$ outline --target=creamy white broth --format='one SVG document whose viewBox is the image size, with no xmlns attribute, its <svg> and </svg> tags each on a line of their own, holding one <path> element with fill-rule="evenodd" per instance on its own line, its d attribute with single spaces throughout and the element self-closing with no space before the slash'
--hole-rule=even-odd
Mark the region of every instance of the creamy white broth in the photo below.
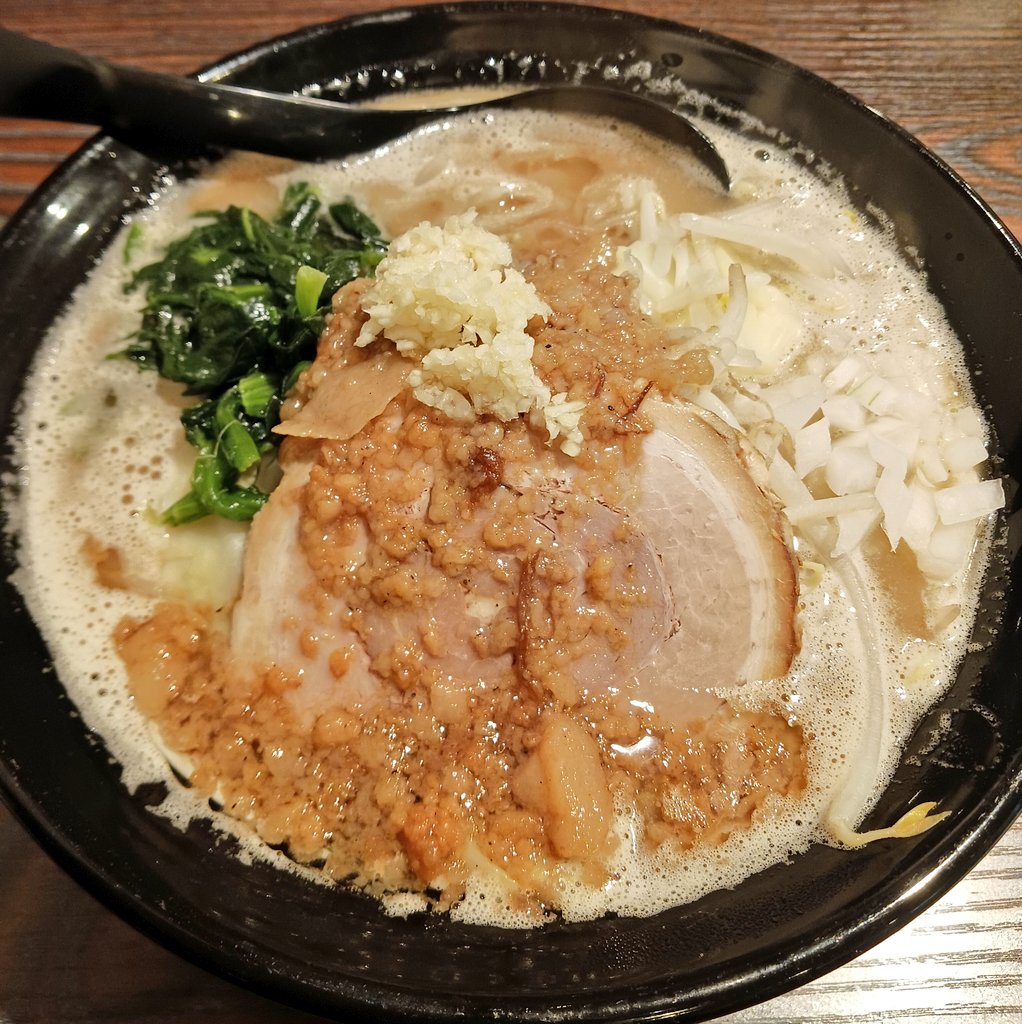
<svg viewBox="0 0 1022 1024">
<path fill-rule="evenodd" d="M 121 293 L 128 274 L 117 245 L 79 292 L 39 356 L 26 402 L 20 585 L 53 652 L 60 676 L 89 725 L 104 736 L 130 787 L 157 779 L 167 780 L 171 795 L 157 811 L 182 824 L 209 811 L 207 803 L 176 783 L 146 718 L 140 714 L 111 640 L 123 616 L 145 617 L 164 598 L 206 601 L 226 611 L 238 589 L 245 527 L 212 521 L 175 531 L 159 526 L 154 515 L 186 491 L 192 452 L 180 435 L 176 391 L 124 361 L 104 361 L 136 327 L 138 300 Z M 614 828 L 622 842 L 610 863 L 617 878 L 602 886 L 564 885 L 560 909 L 568 919 L 588 919 L 604 913 L 650 914 L 726 886 L 829 837 L 822 821 L 850 775 L 866 778 L 845 814 L 856 825 L 887 782 L 903 742 L 922 713 L 947 688 L 968 637 L 983 558 L 979 555 L 931 594 L 934 609 L 959 604 L 964 612 L 933 642 L 899 632 L 886 613 L 887 589 L 858 554 L 854 572 L 835 566 L 803 571 L 801 597 L 802 648 L 785 679 L 745 687 L 734 700 L 752 706 L 778 701 L 811 737 L 806 790 L 718 847 L 692 848 L 681 857 L 635 850 L 633 810 L 620 804 Z M 141 218 L 143 243 L 132 266 L 152 260 L 194 211 L 236 201 L 268 213 L 288 180 L 310 180 L 330 202 L 352 195 L 393 236 L 424 219 L 438 221 L 476 207 L 482 223 L 512 243 L 543 246 L 543 204 L 570 204 L 581 219 L 605 217 L 615 190 L 581 190 L 597 151 L 590 132 L 546 115 L 506 114 L 485 129 L 485 145 L 472 127 L 452 126 L 343 166 L 295 166 L 253 158 L 231 159 L 196 182 L 173 187 Z M 920 274 L 905 263 L 890 236 L 851 216 L 841 187 L 823 183 L 775 149 L 716 132 L 714 138 L 734 172 L 736 201 L 763 197 L 762 222 L 794 233 L 821 234 L 851 270 L 838 299 L 825 280 L 799 303 L 806 338 L 790 356 L 791 368 L 820 349 L 865 349 L 882 369 L 945 401 L 971 401 L 961 349 Z M 621 143 L 630 133 L 619 128 L 609 134 L 600 175 L 624 178 L 636 172 L 652 179 L 671 210 L 710 212 L 728 205 L 713 189 L 696 186 L 659 146 Z M 464 900 L 451 911 L 466 920 L 511 925 L 535 922 L 509 906 L 503 881 L 481 862 Z M 84 535 L 120 551 L 130 589 L 106 589 L 96 581 L 95 558 L 81 551 Z M 424 906 L 420 894 L 387 896 L 396 914 Z M 249 835 L 247 853 L 291 864 Z M 801 555 L 815 563 L 811 540 L 802 537 Z M 224 828 L 247 830 L 218 815 Z"/>
</svg>

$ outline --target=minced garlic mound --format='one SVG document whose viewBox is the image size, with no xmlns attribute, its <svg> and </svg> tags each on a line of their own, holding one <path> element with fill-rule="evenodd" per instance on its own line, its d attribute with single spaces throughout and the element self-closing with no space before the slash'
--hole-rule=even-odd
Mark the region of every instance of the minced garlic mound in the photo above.
<svg viewBox="0 0 1022 1024">
<path fill-rule="evenodd" d="M 475 210 L 448 219 L 441 227 L 425 221 L 393 240 L 361 305 L 369 317 L 355 344 L 366 346 L 381 335 L 394 343 L 403 356 L 421 361 L 409 378 L 416 399 L 458 421 L 488 413 L 506 422 L 528 412 L 534 425 L 545 425 L 551 440 L 563 436 L 561 451 L 577 456 L 583 439 L 578 424 L 585 404 L 559 394 L 553 397 L 532 366 L 534 341 L 525 328 L 534 315 L 546 319 L 550 311 L 535 290 L 511 264 L 511 249 L 501 238 L 477 225 Z"/>
</svg>

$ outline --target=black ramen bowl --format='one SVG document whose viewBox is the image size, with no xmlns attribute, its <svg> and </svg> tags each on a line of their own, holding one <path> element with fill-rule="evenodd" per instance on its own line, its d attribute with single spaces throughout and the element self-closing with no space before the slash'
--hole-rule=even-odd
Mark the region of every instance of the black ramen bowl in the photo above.
<svg viewBox="0 0 1022 1024">
<path fill-rule="evenodd" d="M 61 864 L 117 912 L 174 950 L 250 988 L 298 1006 L 348 1020 L 640 1021 L 705 1019 L 773 996 L 847 961 L 897 929 L 947 891 L 995 843 L 1022 806 L 1022 575 L 1019 571 L 1017 495 L 1022 456 L 1022 405 L 1019 401 L 1022 253 L 1010 234 L 953 172 L 906 133 L 825 81 L 754 49 L 664 21 L 598 9 L 551 4 L 483 3 L 398 9 L 316 26 L 223 61 L 202 76 L 283 91 L 313 87 L 350 100 L 401 87 L 589 78 L 638 89 L 627 70 L 642 61 L 715 99 L 710 115 L 727 122 L 743 111 L 795 141 L 810 166 L 830 165 L 848 181 L 858 207 L 887 210 L 906 253 L 920 261 L 967 350 L 980 400 L 989 411 L 1009 498 L 970 651 L 950 692 L 920 725 L 871 821 L 892 821 L 924 794 L 938 794 L 947 822 L 920 837 L 847 851 L 821 846 L 724 891 L 647 919 L 608 918 L 585 924 L 554 923 L 530 932 L 463 926 L 441 917 L 390 918 L 370 899 L 340 887 L 320 886 L 235 857 L 233 843 L 204 823 L 180 832 L 149 808 L 163 796 L 158 786 L 129 795 L 101 739 L 88 731 L 57 680 L 44 644 L 7 578 L 17 558 L 10 545 L 4 552 L 0 631 L 0 788 L 18 817 Z M 60 168 L 10 223 L 0 243 L 0 405 L 10 437 L 25 373 L 51 321 L 116 232 L 126 211 L 145 201 L 167 169 L 162 163 L 103 136 L 92 141 Z M 171 172 L 188 174 L 184 163 L 169 161 Z M 16 469 L 7 451 L 0 472 Z"/>
</svg>

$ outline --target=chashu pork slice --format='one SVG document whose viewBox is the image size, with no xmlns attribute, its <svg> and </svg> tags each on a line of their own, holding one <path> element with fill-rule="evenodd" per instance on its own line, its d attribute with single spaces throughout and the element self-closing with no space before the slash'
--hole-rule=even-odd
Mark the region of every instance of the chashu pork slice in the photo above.
<svg viewBox="0 0 1022 1024">
<path fill-rule="evenodd" d="M 232 615 L 231 648 L 235 659 L 261 669 L 274 667 L 300 683 L 287 691 L 287 698 L 300 717 L 313 717 L 329 707 L 365 708 L 378 703 L 384 697 L 381 685 L 370 669 L 370 653 L 352 629 L 339 625 L 345 619 L 346 605 L 320 589 L 299 542 L 300 503 L 322 443 L 352 438 L 383 412 L 404 388 L 410 364 L 390 348 L 361 354 L 358 359 L 339 358 L 328 348 L 316 359 L 323 372 L 304 404 L 274 429 L 287 436 L 281 450 L 282 479 L 263 509 L 254 517 L 246 544 L 242 589 Z M 367 537 L 360 522 L 354 540 L 337 556 L 354 569 L 364 561 Z"/>
<path fill-rule="evenodd" d="M 628 513 L 658 556 L 668 610 L 665 636 L 653 640 L 636 671 L 636 695 L 670 718 L 675 705 L 686 700 L 685 691 L 715 687 L 731 687 L 785 676 L 799 646 L 796 613 L 798 595 L 797 566 L 786 521 L 776 502 L 758 485 L 750 469 L 750 458 L 739 438 L 726 425 L 693 405 L 649 398 L 642 408 L 654 428 L 644 439 L 641 463 Z"/>
<path fill-rule="evenodd" d="M 519 480 L 507 495 L 531 490 L 541 511 L 533 520 L 538 538 L 549 533 L 555 540 L 522 563 L 517 600 L 518 672 L 568 706 L 587 693 L 616 692 L 678 723 L 697 713 L 710 713 L 720 698 L 705 691 L 784 676 L 798 645 L 796 627 L 797 575 L 785 521 L 775 502 L 755 482 L 739 439 L 718 421 L 690 405 L 650 398 L 643 407 L 654 428 L 645 438 L 630 497 L 619 509 L 572 491 L 572 471 L 555 481 Z M 363 608 L 359 635 L 341 626 L 346 608 L 333 595 L 319 591 L 299 542 L 299 507 L 320 441 L 295 437 L 286 441 L 283 481 L 254 521 L 247 547 L 243 590 L 233 614 L 232 647 L 235 657 L 258 666 L 276 666 L 302 682 L 287 695 L 298 711 L 311 715 L 333 704 L 364 708 L 387 698 L 370 662 L 402 636 L 414 636 L 431 623 L 444 622 L 445 650 L 433 667 L 457 689 L 492 683 L 507 666 L 504 657 L 488 662 L 473 652 L 472 640 L 490 620 L 478 607 L 511 608 L 514 595 L 493 593 L 471 576 L 449 586 L 430 608 Z M 365 558 L 366 534 L 361 527 L 346 554 L 354 568 Z M 427 478 L 407 514 L 424 516 L 432 480 Z M 466 540 L 477 535 L 483 524 L 477 512 L 461 521 Z M 330 658 L 345 650 L 350 659 L 340 675 Z M 360 421 L 377 412 L 360 410 Z"/>
<path fill-rule="evenodd" d="M 394 654 L 427 635 L 431 642 L 420 651 L 423 681 L 430 687 L 434 710 L 443 722 L 464 716 L 472 689 L 491 686 L 510 670 L 510 654 L 481 657 L 477 643 L 508 603 L 484 572 L 469 569 L 449 580 L 434 568 L 432 552 L 422 544 L 407 554 L 401 564 L 403 579 L 430 581 L 429 598 L 421 601 L 403 598 L 352 603 L 314 573 L 301 542 L 303 512 L 312 473 L 324 471 L 320 460 L 337 444 L 357 435 L 373 420 L 397 429 L 403 414 L 395 400 L 406 387 L 407 361 L 389 349 L 351 361 L 336 360 L 325 366 L 304 405 L 281 425 L 280 433 L 288 434 L 281 449 L 282 480 L 252 523 L 246 544 L 242 589 L 233 611 L 230 648 L 236 661 L 258 672 L 273 668 L 298 685 L 288 686 L 285 696 L 299 716 L 308 721 L 335 707 L 367 713 L 398 695 L 386 673 L 401 672 Z M 426 461 L 410 469 L 375 470 L 401 479 L 408 498 L 392 508 L 390 530 L 401 531 L 403 523 L 425 523 L 435 475 Z M 334 570 L 353 581 L 366 564 L 375 543 L 363 514 L 346 516 L 346 528 L 335 535 L 329 558 Z M 453 541 L 478 544 L 487 519 L 484 509 L 466 510 L 451 527 Z M 514 505 L 515 493 L 500 487 L 500 497 Z M 377 519 L 375 529 L 389 529 Z"/>
<path fill-rule="evenodd" d="M 798 645 L 796 622 L 797 574 L 786 521 L 774 500 L 759 486 L 750 469 L 751 457 L 728 427 L 694 405 L 648 398 L 644 410 L 654 429 L 642 439 L 641 454 L 625 497 L 616 507 L 577 492 L 571 476 L 537 486 L 533 505 L 548 507 L 538 518 L 555 540 L 523 563 L 517 606 L 519 633 L 517 668 L 522 677 L 569 707 L 586 695 L 619 695 L 679 726 L 695 718 L 710 716 L 726 702 L 717 691 L 785 676 Z"/>
<path fill-rule="evenodd" d="M 339 605 L 321 593 L 301 548 L 299 533 L 299 506 L 316 455 L 315 445 L 306 444 L 282 462 L 284 475 L 267 503 L 254 518 L 246 544 L 242 589 L 232 613 L 231 650 L 237 660 L 262 670 L 273 666 L 300 683 L 287 691 L 287 698 L 299 717 L 314 716 L 331 706 L 360 707 L 379 702 L 380 686 L 368 669 L 368 658 L 351 630 L 338 626 Z M 350 559 L 357 563 L 364 555 L 364 538 L 360 537 L 351 545 Z M 340 679 L 334 667 L 338 651 L 345 654 L 346 670 Z"/>
</svg>

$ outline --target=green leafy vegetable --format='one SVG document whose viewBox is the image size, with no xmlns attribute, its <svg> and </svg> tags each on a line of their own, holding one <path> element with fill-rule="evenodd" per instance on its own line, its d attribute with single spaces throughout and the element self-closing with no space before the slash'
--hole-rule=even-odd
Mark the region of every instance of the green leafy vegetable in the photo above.
<svg viewBox="0 0 1022 1024">
<path fill-rule="evenodd" d="M 298 182 L 287 187 L 275 218 L 267 220 L 248 208 L 235 207 L 198 215 L 204 222 L 168 247 L 162 259 L 137 270 L 126 290 L 144 289 L 146 300 L 141 325 L 130 346 L 118 354 L 185 386 L 185 394 L 202 397 L 180 416 L 187 439 L 199 450 L 192 477 L 192 490 L 163 514 L 163 521 L 177 526 L 209 514 L 244 520 L 252 517 L 268 497 L 252 483 L 239 483 L 244 476 L 254 476 L 262 461 L 273 456 L 278 439 L 271 430 L 279 420 L 280 402 L 312 359 L 333 292 L 358 276 L 372 276 L 387 247 L 375 223 L 350 201 L 325 208 L 310 185 Z"/>
</svg>

